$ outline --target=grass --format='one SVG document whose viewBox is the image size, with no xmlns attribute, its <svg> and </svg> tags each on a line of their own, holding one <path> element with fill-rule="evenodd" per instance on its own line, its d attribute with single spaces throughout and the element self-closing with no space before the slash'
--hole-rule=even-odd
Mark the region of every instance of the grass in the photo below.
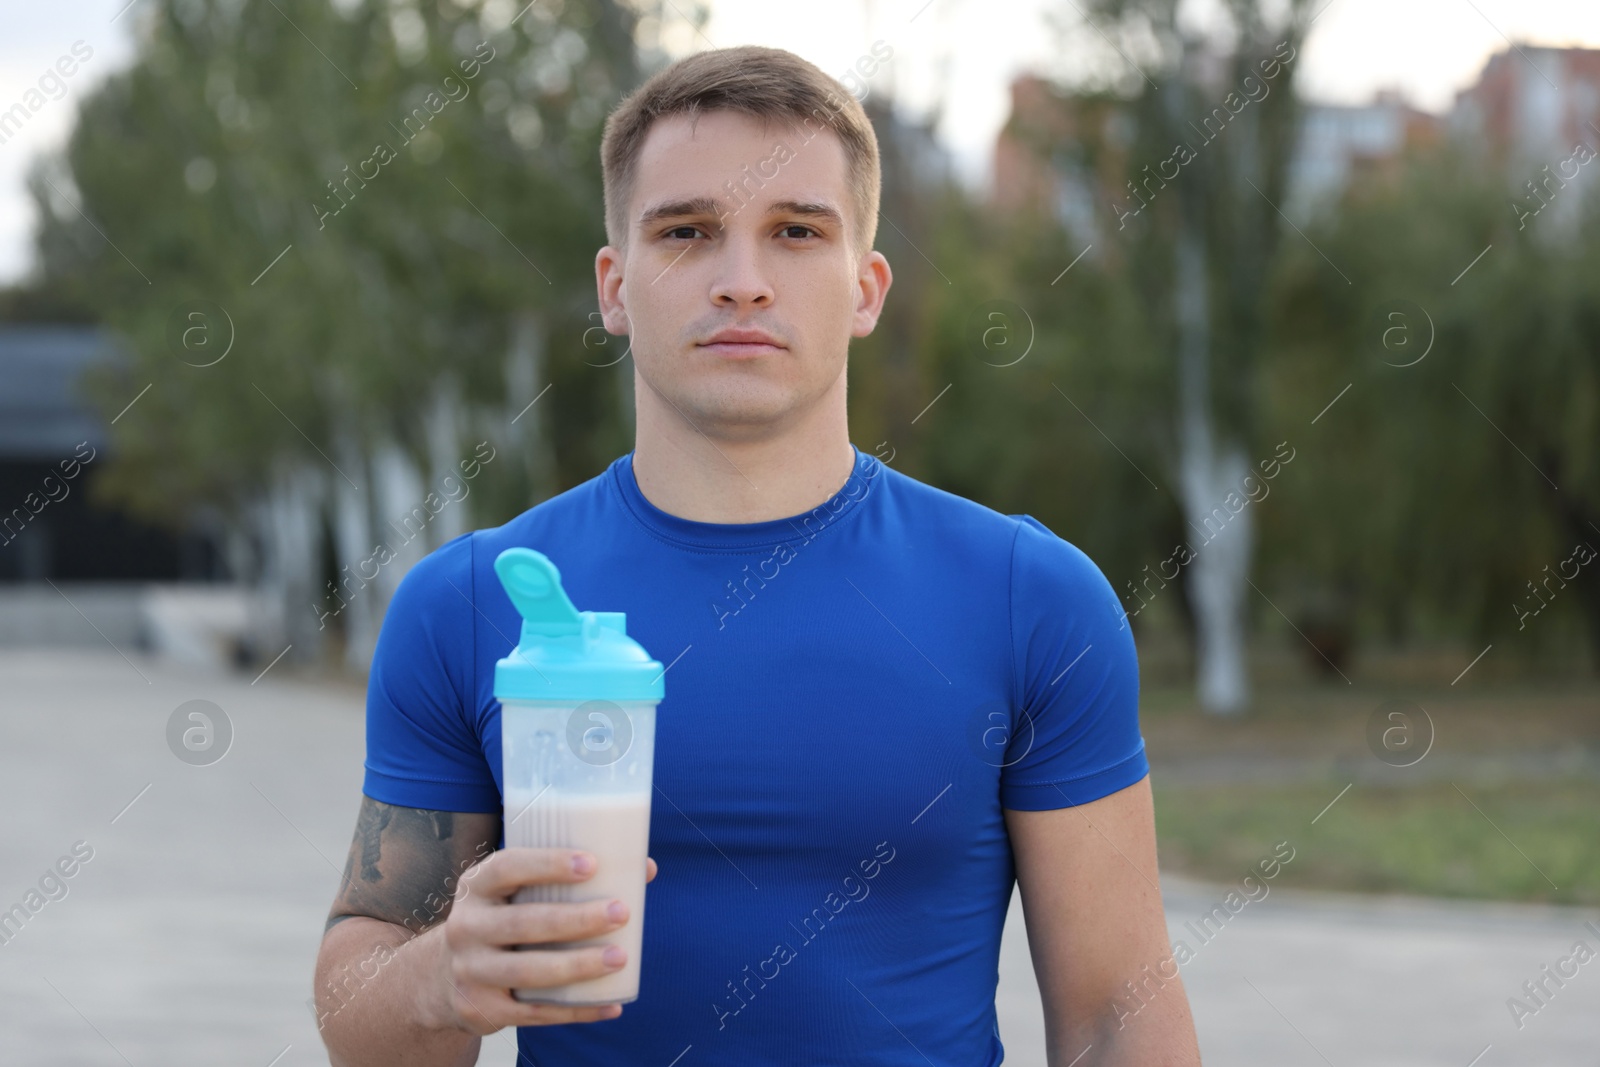
<svg viewBox="0 0 1600 1067">
<path fill-rule="evenodd" d="M 1431 782 L 1402 787 L 1357 783 L 1320 817 L 1343 783 L 1177 787 L 1156 789 L 1157 832 L 1163 869 L 1224 882 L 1237 882 L 1280 841 L 1288 841 L 1297 852 L 1275 881 L 1277 886 L 1583 905 L 1600 905 L 1600 783 L 1589 778 L 1506 782 L 1492 786 Z"/>
<path fill-rule="evenodd" d="M 1448 684 L 1471 657 L 1469 649 L 1453 662 L 1383 677 L 1317 683 L 1282 675 L 1258 687 L 1248 712 L 1226 719 L 1201 713 L 1188 682 L 1147 686 L 1141 705 L 1141 724 L 1153 768 L 1162 868 L 1234 884 L 1281 841 L 1289 841 L 1297 853 L 1273 884 L 1315 889 L 1412 894 L 1495 900 L 1600 905 L 1600 779 L 1592 770 L 1600 745 L 1600 706 L 1592 678 L 1496 680 L 1487 674 Z M 1387 775 L 1368 746 L 1367 721 L 1386 700 L 1408 699 L 1427 710 L 1436 732 L 1428 763 Z M 1345 784 L 1355 785 L 1319 817 Z M 1436 679 L 1426 685 L 1414 680 L 1423 673 Z"/>
</svg>

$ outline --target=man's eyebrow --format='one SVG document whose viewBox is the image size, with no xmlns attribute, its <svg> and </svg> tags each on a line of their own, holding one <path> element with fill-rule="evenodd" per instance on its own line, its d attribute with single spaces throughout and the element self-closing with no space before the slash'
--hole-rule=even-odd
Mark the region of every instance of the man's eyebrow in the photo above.
<svg viewBox="0 0 1600 1067">
<path fill-rule="evenodd" d="M 768 209 L 768 214 L 791 214 L 823 219 L 843 229 L 844 221 L 841 213 L 829 203 L 811 201 L 780 200 L 772 203 Z"/>
<path fill-rule="evenodd" d="M 647 227 L 657 222 L 689 216 L 721 216 L 720 201 L 710 197 L 696 197 L 685 199 L 666 201 L 653 205 L 640 214 L 639 223 L 641 227 Z"/>
<path fill-rule="evenodd" d="M 725 216 L 720 199 L 703 196 L 662 202 L 645 209 L 639 217 L 640 228 L 646 228 L 656 223 L 677 218 L 711 216 L 720 219 Z M 788 214 L 815 218 L 829 222 L 843 229 L 844 221 L 840 212 L 829 203 L 817 201 L 777 200 L 768 205 L 767 214 Z"/>
</svg>

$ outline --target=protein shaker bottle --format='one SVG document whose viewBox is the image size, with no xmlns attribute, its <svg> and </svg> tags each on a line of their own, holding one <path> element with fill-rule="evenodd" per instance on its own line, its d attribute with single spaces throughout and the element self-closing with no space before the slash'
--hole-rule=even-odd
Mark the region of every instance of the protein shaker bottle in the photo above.
<svg viewBox="0 0 1600 1067">
<path fill-rule="evenodd" d="M 648 849 L 656 707 L 664 694 L 664 668 L 626 634 L 625 612 L 577 611 L 561 586 L 559 569 L 546 556 L 530 548 L 505 549 L 495 560 L 494 570 L 523 620 L 518 645 L 495 666 L 494 694 L 501 704 L 505 846 L 578 848 L 596 856 L 596 871 L 582 882 L 522 887 L 512 902 L 573 902 L 617 898 L 629 905 L 629 920 L 611 935 L 579 941 L 517 947 L 532 951 L 617 943 L 629 953 L 625 966 L 614 973 L 558 987 L 512 990 L 517 1000 L 578 1006 L 633 1002 L 638 995 Z"/>
</svg>

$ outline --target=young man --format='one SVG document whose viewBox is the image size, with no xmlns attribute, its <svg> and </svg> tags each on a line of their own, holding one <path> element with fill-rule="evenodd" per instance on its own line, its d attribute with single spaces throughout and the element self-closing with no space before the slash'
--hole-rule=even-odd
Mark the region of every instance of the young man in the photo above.
<svg viewBox="0 0 1600 1067">
<path fill-rule="evenodd" d="M 1007 516 L 912 480 L 849 443 L 845 399 L 848 338 L 870 334 L 892 283 L 888 261 L 873 249 L 879 190 L 877 143 L 861 104 L 811 64 L 779 49 L 740 48 L 697 54 L 656 75 L 611 115 L 602 147 L 608 241 L 595 262 L 606 329 L 630 337 L 636 382 L 637 446 L 598 476 L 499 526 L 453 539 L 407 574 L 388 612 L 371 671 L 364 806 L 317 966 L 317 1006 L 333 1064 L 473 1064 L 483 1035 L 514 1025 L 523 1063 L 758 1067 L 857 1063 L 989 1067 L 1002 1061 L 994 1004 L 1000 939 L 1015 876 L 1044 1001 L 1051 1066 L 1199 1064 L 1187 999 L 1166 946 L 1132 638 L 1110 585 L 1088 558 L 1028 516 Z M 669 667 L 658 722 L 650 837 L 652 861 L 639 999 L 623 1006 L 564 1008 L 518 1003 L 508 991 L 601 975 L 615 965 L 596 948 L 514 952 L 510 945 L 590 938 L 640 918 L 593 904 L 507 904 L 518 885 L 578 880 L 571 850 L 503 849 L 499 708 L 491 693 L 494 662 L 509 653 L 519 620 L 490 568 L 499 551 L 520 544 L 548 554 L 580 609 L 626 612 L 629 633 Z"/>
</svg>

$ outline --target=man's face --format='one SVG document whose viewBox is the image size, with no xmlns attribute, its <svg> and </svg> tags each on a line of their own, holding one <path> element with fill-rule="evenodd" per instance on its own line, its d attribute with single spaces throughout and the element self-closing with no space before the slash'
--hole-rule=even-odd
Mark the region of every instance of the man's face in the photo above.
<svg viewBox="0 0 1600 1067">
<path fill-rule="evenodd" d="M 843 143 L 821 123 L 764 129 L 760 121 L 734 111 L 701 113 L 696 123 L 678 115 L 656 121 L 641 148 L 628 215 L 628 249 L 603 248 L 595 260 L 601 307 L 608 331 L 629 336 L 644 405 L 662 396 L 701 432 L 741 440 L 759 439 L 784 428 L 830 397 L 841 403 L 849 338 L 872 332 L 891 281 L 888 263 L 879 252 L 852 253 L 856 229 Z M 719 331 L 760 330 L 776 344 L 712 343 Z"/>
</svg>

